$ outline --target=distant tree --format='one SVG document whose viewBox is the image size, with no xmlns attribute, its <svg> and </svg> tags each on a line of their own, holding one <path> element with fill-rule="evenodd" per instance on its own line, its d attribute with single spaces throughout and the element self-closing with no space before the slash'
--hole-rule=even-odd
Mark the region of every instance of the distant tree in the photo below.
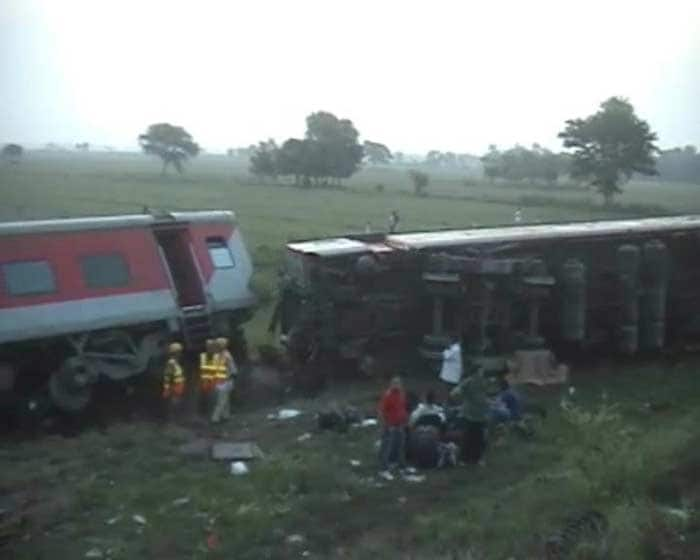
<svg viewBox="0 0 700 560">
<path fill-rule="evenodd" d="M 266 142 L 260 142 L 250 156 L 250 172 L 258 178 L 266 178 L 275 179 L 278 174 L 277 160 L 278 154 L 278 148 L 274 140 L 271 139 Z"/>
<path fill-rule="evenodd" d="M 394 159 L 395 163 L 400 164 L 404 163 L 405 155 L 404 153 L 399 151 L 394 153 Z"/>
<path fill-rule="evenodd" d="M 384 164 L 388 164 L 393 157 L 391 152 L 386 145 L 366 140 L 363 145 L 365 157 L 366 157 L 368 162 L 373 165 Z"/>
<path fill-rule="evenodd" d="M 12 164 L 18 164 L 22 157 L 24 151 L 21 145 L 11 143 L 5 145 L 2 150 L 2 158 L 6 161 Z"/>
<path fill-rule="evenodd" d="M 226 152 L 227 157 L 232 158 L 236 156 L 236 150 L 232 148 L 228 148 Z"/>
<path fill-rule="evenodd" d="M 429 184 L 429 176 L 427 173 L 417 170 L 411 169 L 408 173 L 411 180 L 413 184 L 414 189 L 414 193 L 418 196 L 426 196 L 426 190 Z"/>
<path fill-rule="evenodd" d="M 333 178 L 339 181 L 352 175 L 358 170 L 363 156 L 362 146 L 358 143 L 359 133 L 350 120 L 346 119 L 339 119 L 330 112 L 319 111 L 308 116 L 306 120 L 307 124 L 306 139 L 310 141 L 312 145 L 309 151 L 315 155 L 310 161 L 312 165 L 311 172 L 319 179 Z"/>
<path fill-rule="evenodd" d="M 89 151 L 91 145 L 87 142 L 83 142 L 81 143 L 76 143 L 75 145 L 75 149 L 79 151 Z"/>
<path fill-rule="evenodd" d="M 662 151 L 657 162 L 657 167 L 660 177 L 665 180 L 687 182 L 700 183 L 700 155 L 696 147 L 690 145 L 683 147 L 679 147 L 668 150 Z"/>
<path fill-rule="evenodd" d="M 363 147 L 358 143 L 359 133 L 349 119 L 339 119 L 333 114 L 321 111 L 307 116 L 307 129 L 304 139 L 289 138 L 277 151 L 276 168 L 278 175 L 293 176 L 296 184 L 302 184 L 306 186 L 325 184 L 334 179 L 339 184 L 342 179 L 349 177 L 358 170 L 364 154 Z"/>
<path fill-rule="evenodd" d="M 280 175 L 289 176 L 293 176 L 295 184 L 298 185 L 302 183 L 302 179 L 304 179 L 304 185 L 309 187 L 309 179 L 311 171 L 311 166 L 309 150 L 310 146 L 309 142 L 305 140 L 290 138 L 283 143 L 279 151 L 277 161 L 277 170 Z"/>
<path fill-rule="evenodd" d="M 631 103 L 624 98 L 612 97 L 601 104 L 599 111 L 583 119 L 566 120 L 566 127 L 559 135 L 566 148 L 573 149 L 571 173 L 573 177 L 585 178 L 599 191 L 608 205 L 613 201 L 614 195 L 622 192 L 620 185 L 635 173 L 646 175 L 656 175 L 654 155 L 659 151 L 654 143 L 658 137 L 651 131 L 647 122 L 638 118 Z"/>
<path fill-rule="evenodd" d="M 159 157 L 163 164 L 161 174 L 165 174 L 168 165 L 172 164 L 179 173 L 183 173 L 183 164 L 188 158 L 197 156 L 201 149 L 192 137 L 184 128 L 166 123 L 157 123 L 149 126 L 147 132 L 138 137 L 139 144 L 144 152 Z"/>
<path fill-rule="evenodd" d="M 497 178 L 502 177 L 501 163 L 502 165 L 501 154 L 498 149 L 497 146 L 493 144 L 489 146 L 489 152 L 480 158 L 482 163 L 484 175 L 492 182 Z"/>
<path fill-rule="evenodd" d="M 442 161 L 442 153 L 437 150 L 430 150 L 427 154 L 425 160 L 425 165 L 435 166 L 439 166 Z"/>
</svg>

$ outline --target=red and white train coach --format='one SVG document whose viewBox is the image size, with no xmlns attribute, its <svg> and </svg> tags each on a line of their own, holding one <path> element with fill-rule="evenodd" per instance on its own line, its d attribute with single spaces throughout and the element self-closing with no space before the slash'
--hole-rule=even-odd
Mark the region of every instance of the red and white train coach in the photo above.
<svg viewBox="0 0 700 560">
<path fill-rule="evenodd" d="M 239 340 L 241 324 L 250 317 L 255 300 L 249 286 L 253 268 L 232 211 L 204 211 L 158 215 L 137 215 L 0 223 L 0 393 L 29 396 L 48 387 L 53 403 L 65 410 L 80 410 L 90 401 L 92 386 L 103 376 L 116 381 L 144 373 L 153 359 L 161 355 L 166 340 L 181 339 L 189 349 L 198 349 L 209 335 L 227 335 Z"/>
</svg>

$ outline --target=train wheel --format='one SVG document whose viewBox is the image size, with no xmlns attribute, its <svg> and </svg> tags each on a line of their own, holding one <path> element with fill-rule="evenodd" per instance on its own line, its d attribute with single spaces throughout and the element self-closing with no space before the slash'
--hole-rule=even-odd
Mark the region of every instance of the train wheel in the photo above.
<svg viewBox="0 0 700 560">
<path fill-rule="evenodd" d="M 92 370 L 85 361 L 78 357 L 72 357 L 65 360 L 61 367 L 50 376 L 49 383 L 49 392 L 54 405 L 65 412 L 77 412 L 84 409 L 91 400 L 92 392 L 92 385 L 97 378 L 97 374 Z"/>
</svg>

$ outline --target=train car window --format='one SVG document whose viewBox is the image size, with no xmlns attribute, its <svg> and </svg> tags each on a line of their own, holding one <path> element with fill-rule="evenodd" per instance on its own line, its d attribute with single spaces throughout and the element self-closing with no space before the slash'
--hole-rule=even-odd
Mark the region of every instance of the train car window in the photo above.
<svg viewBox="0 0 700 560">
<path fill-rule="evenodd" d="M 46 261 L 26 261 L 2 264 L 2 268 L 6 289 L 9 295 L 16 296 L 49 294 L 56 292 L 56 282 L 54 274 L 50 264 Z"/>
<path fill-rule="evenodd" d="M 233 268 L 235 264 L 230 250 L 223 238 L 207 238 L 207 245 L 212 262 L 215 268 Z"/>
<path fill-rule="evenodd" d="M 84 283 L 89 288 L 110 288 L 123 287 L 128 285 L 130 280 L 129 268 L 123 256 L 117 253 L 93 255 L 81 257 L 80 261 Z"/>
</svg>

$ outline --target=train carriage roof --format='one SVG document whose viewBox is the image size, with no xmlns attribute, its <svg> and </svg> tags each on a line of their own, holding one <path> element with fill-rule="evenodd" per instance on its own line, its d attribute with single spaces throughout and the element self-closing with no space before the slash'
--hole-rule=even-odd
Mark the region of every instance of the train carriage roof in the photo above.
<svg viewBox="0 0 700 560">
<path fill-rule="evenodd" d="M 622 220 L 610 220 L 590 222 L 575 222 L 555 224 L 513 225 L 463 230 L 446 230 L 387 235 L 381 240 L 364 240 L 362 235 L 295 242 L 287 244 L 287 248 L 296 252 L 324 257 L 403 250 L 435 249 L 474 244 L 513 242 L 528 240 L 571 239 L 615 235 L 673 232 L 688 230 L 700 230 L 700 215 L 681 216 Z"/>
<path fill-rule="evenodd" d="M 456 246 L 475 243 L 492 243 L 513 242 L 527 240 L 569 239 L 628 234 L 658 233 L 700 229 L 700 216 L 667 217 L 627 220 L 614 220 L 535 225 L 509 226 L 464 230 L 453 230 L 389 235 L 386 240 L 387 244 L 400 249 L 416 250 Z"/>
<path fill-rule="evenodd" d="M 43 220 L 18 221 L 0 223 L 0 236 L 39 233 L 66 232 L 147 227 L 153 225 L 201 222 L 208 223 L 224 222 L 228 223 L 235 222 L 235 214 L 230 211 L 194 211 L 190 212 L 176 212 L 160 214 L 141 214 L 104 216 Z"/>
</svg>

